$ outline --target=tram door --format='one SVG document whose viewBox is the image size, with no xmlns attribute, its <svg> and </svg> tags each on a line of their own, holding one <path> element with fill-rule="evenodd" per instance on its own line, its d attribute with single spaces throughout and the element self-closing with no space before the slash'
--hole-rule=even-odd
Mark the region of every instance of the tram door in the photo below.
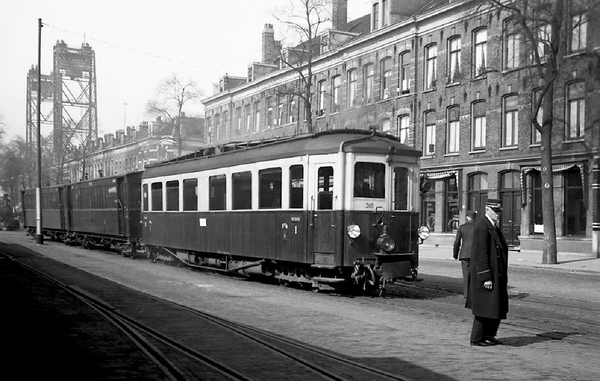
<svg viewBox="0 0 600 381">
<path fill-rule="evenodd" d="M 316 198 L 313 202 L 312 212 L 313 226 L 313 246 L 315 263 L 334 265 L 335 232 L 334 228 L 333 197 L 334 171 L 332 166 L 322 166 L 317 168 Z"/>
<path fill-rule="evenodd" d="M 509 246 L 519 246 L 520 244 L 519 238 L 521 227 L 521 203 L 520 178 L 520 172 L 516 171 L 502 173 L 500 178 L 501 186 L 500 196 L 503 204 L 503 211 L 500 217 L 502 232 Z"/>
<path fill-rule="evenodd" d="M 116 203 L 118 219 L 118 235 L 124 235 L 124 218 L 125 208 L 123 202 L 122 202 L 124 194 L 125 193 L 123 188 L 125 185 L 122 177 L 117 180 L 116 192 L 117 191 L 116 199 Z"/>
</svg>

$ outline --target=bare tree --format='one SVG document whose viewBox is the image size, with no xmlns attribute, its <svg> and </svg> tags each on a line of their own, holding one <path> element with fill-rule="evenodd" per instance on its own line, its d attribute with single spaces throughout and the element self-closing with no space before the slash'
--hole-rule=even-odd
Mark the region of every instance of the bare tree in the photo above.
<svg viewBox="0 0 600 381">
<path fill-rule="evenodd" d="M 28 175 L 28 171 L 27 162 L 25 158 L 26 148 L 26 144 L 22 137 L 18 136 L 12 140 L 0 149 L 0 185 L 10 196 L 15 206 L 18 203 L 20 190 L 25 188 Z"/>
<path fill-rule="evenodd" d="M 553 107 L 556 94 L 556 87 L 568 80 L 577 61 L 581 64 L 582 60 L 588 60 L 588 66 L 596 69 L 590 71 L 593 80 L 598 80 L 599 53 L 586 46 L 587 30 L 589 24 L 599 22 L 599 2 L 595 0 L 523 0 L 517 1 L 487 0 L 482 2 L 484 11 L 489 11 L 491 15 L 500 12 L 502 16 L 510 20 L 510 25 L 520 38 L 521 45 L 528 54 L 525 65 L 518 65 L 517 70 L 529 70 L 530 85 L 535 92 L 532 108 L 531 121 L 541 135 L 541 148 L 542 212 L 544 224 L 544 244 L 542 264 L 557 264 L 557 253 L 553 175 L 552 170 L 552 144 L 553 128 L 556 124 L 566 122 L 553 113 Z"/>
<path fill-rule="evenodd" d="M 298 81 L 278 89 L 278 97 L 289 96 L 299 99 L 304 106 L 307 130 L 310 134 L 313 130 L 313 97 L 315 93 L 313 79 L 313 64 L 314 58 L 321 53 L 321 43 L 319 36 L 331 23 L 332 17 L 331 10 L 332 0 L 290 0 L 289 7 L 278 10 L 274 17 L 288 29 L 289 41 L 284 41 L 285 46 L 279 57 L 274 57 L 274 61 L 279 61 L 283 66 L 291 69 L 297 73 Z"/>
<path fill-rule="evenodd" d="M 165 120 L 166 124 L 173 128 L 174 137 L 178 143 L 178 155 L 182 154 L 182 144 L 185 138 L 184 132 L 182 128 L 182 118 L 185 112 L 184 108 L 189 105 L 199 100 L 203 93 L 198 87 L 194 80 L 183 81 L 174 74 L 171 78 L 164 79 L 157 87 L 155 99 L 150 100 L 147 104 L 147 112 L 151 115 L 161 116 Z"/>
</svg>

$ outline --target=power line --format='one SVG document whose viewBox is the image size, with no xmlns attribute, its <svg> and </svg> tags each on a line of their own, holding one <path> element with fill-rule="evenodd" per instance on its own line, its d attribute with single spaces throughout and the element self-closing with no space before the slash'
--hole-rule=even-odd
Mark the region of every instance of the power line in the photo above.
<svg viewBox="0 0 600 381">
<path fill-rule="evenodd" d="M 88 39 L 110 46 L 118 48 L 124 50 L 167 61 L 174 63 L 196 68 L 199 69 L 216 73 L 222 73 L 219 71 L 181 61 L 174 60 L 168 57 L 161 56 L 156 54 L 146 52 L 121 45 L 91 37 L 87 36 L 84 32 L 83 34 L 76 32 L 74 32 L 64 29 L 45 23 L 43 23 L 44 26 L 80 37 L 83 37 L 84 42 Z"/>
</svg>

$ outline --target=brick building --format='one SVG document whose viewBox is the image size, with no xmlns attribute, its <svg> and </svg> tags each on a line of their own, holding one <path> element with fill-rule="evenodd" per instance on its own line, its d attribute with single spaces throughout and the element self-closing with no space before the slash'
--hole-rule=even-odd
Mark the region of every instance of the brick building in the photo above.
<svg viewBox="0 0 600 381">
<path fill-rule="evenodd" d="M 179 141 L 177 133 L 172 125 L 164 122 L 160 117 L 153 122 L 142 122 L 137 129 L 133 127 L 107 134 L 91 143 L 86 152 L 80 146 L 74 156 L 82 158 L 78 160 L 71 160 L 65 163 L 65 182 L 74 182 L 83 179 L 90 179 L 143 170 L 145 165 L 174 158 L 179 155 Z M 181 154 L 193 152 L 204 145 L 204 118 L 190 117 L 183 115 L 181 119 L 182 133 L 181 146 Z M 86 171 L 81 171 L 84 166 Z"/>
<path fill-rule="evenodd" d="M 540 83 L 527 67 L 532 53 L 520 38 L 507 14 L 478 9 L 480 2 L 440 0 L 371 0 L 371 14 L 344 23 L 348 2 L 336 0 L 333 6 L 335 25 L 320 37 L 321 52 L 313 59 L 314 114 L 312 130 L 355 128 L 373 128 L 396 135 L 402 141 L 422 151 L 422 176 L 429 189 L 423 196 L 421 208 L 423 223 L 429 225 L 433 232 L 430 243 L 450 244 L 467 210 L 482 211 L 486 198 L 502 198 L 505 207 L 502 219 L 503 231 L 510 244 L 521 249 L 543 250 L 540 162 L 542 147 L 539 133 L 532 124 L 532 109 Z M 599 61 L 600 45 L 600 20 L 589 21 L 587 15 L 573 13 L 563 16 L 573 26 L 573 36 L 564 52 L 569 69 L 556 79 L 552 143 L 557 242 L 559 252 L 580 252 L 600 257 L 600 107 Z M 219 86 L 218 92 L 204 100 L 208 142 L 222 144 L 236 141 L 257 140 L 308 132 L 300 100 L 291 96 L 281 96 L 281 88 L 299 79 L 295 71 L 270 61 L 250 64 L 246 81 L 237 80 L 230 86 Z M 263 34 L 263 49 L 272 49 L 277 43 L 268 23 Z M 342 43 L 324 44 L 333 38 Z"/>
</svg>

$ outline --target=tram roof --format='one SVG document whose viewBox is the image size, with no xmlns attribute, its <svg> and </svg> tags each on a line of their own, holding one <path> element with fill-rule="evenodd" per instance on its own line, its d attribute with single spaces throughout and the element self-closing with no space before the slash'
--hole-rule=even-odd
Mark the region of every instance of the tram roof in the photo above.
<svg viewBox="0 0 600 381">
<path fill-rule="evenodd" d="M 190 154 L 166 161 L 146 166 L 143 177 L 155 177 L 231 166 L 299 156 L 338 153 L 343 144 L 343 152 L 375 154 L 388 154 L 393 146 L 393 154 L 400 156 L 421 157 L 421 152 L 399 142 L 397 138 L 392 135 L 378 133 L 365 130 L 332 130 L 319 133 L 269 140 L 228 144 L 216 147 L 208 147 Z"/>
</svg>

